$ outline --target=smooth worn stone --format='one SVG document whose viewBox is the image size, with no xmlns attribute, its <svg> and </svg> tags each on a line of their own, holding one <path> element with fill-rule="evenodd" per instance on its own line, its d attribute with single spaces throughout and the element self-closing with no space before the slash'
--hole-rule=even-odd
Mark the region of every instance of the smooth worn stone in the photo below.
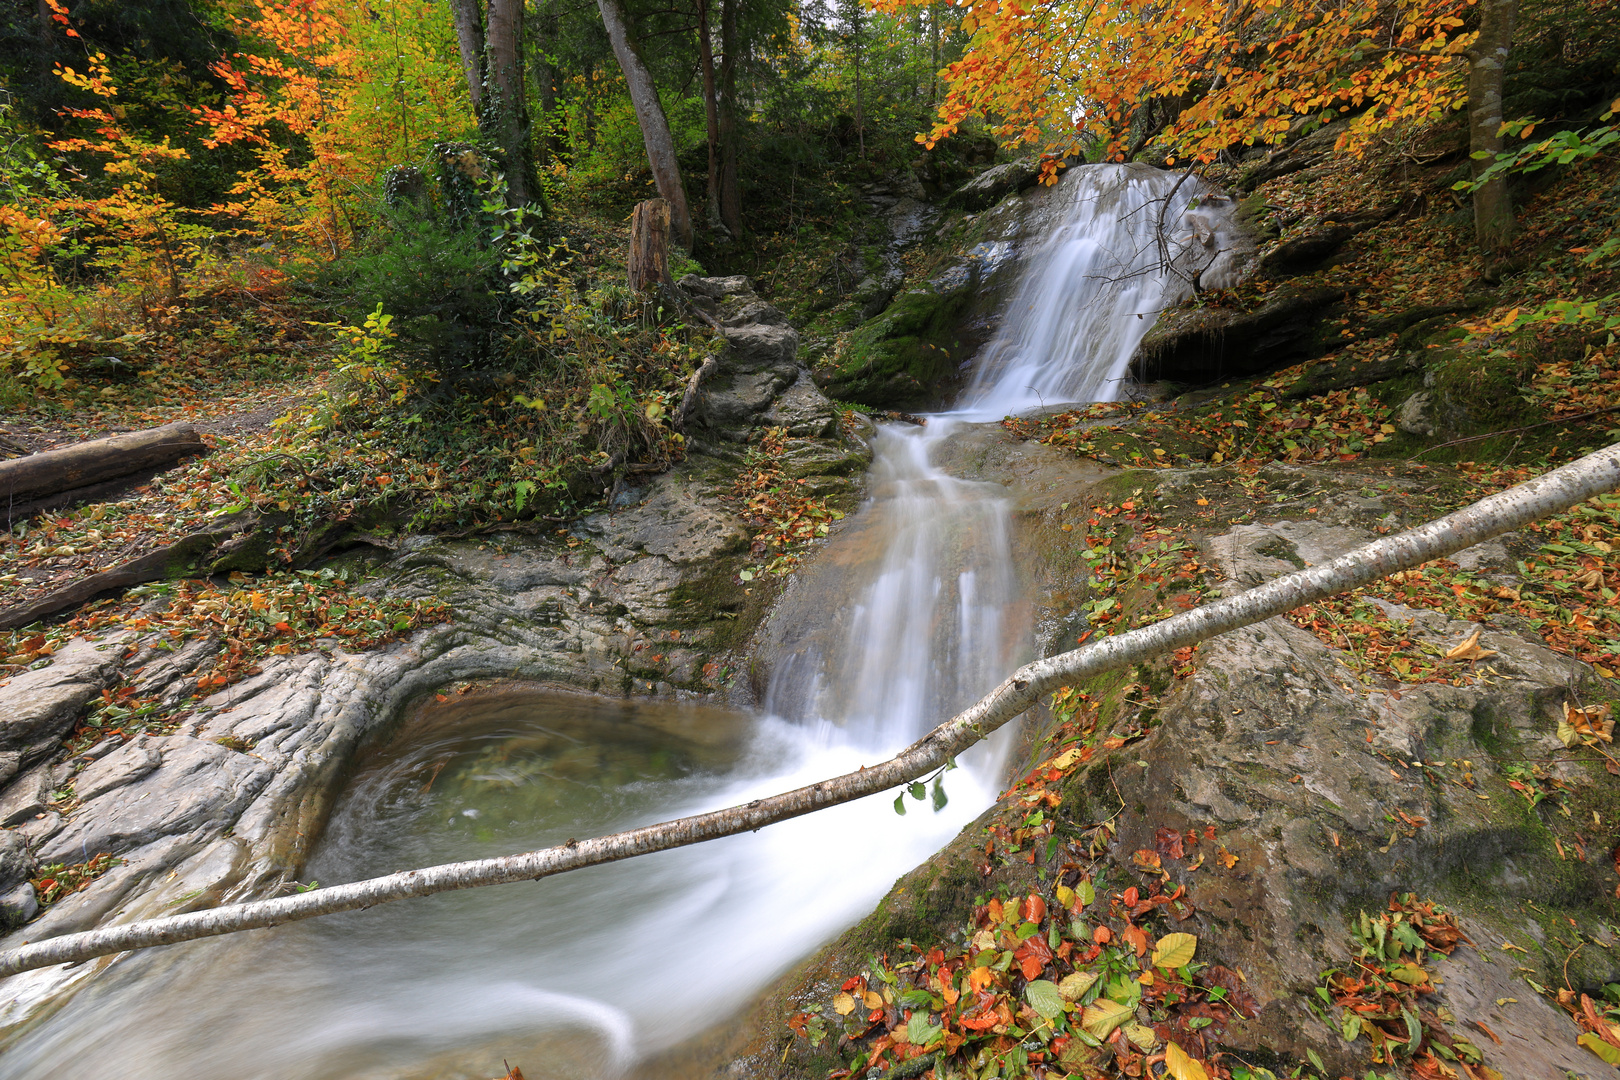
<svg viewBox="0 0 1620 1080">
<path fill-rule="evenodd" d="M 5 892 L 20 882 L 26 882 L 32 870 L 33 862 L 29 854 L 25 837 L 17 831 L 0 831 L 0 892 Z"/>
<path fill-rule="evenodd" d="M 11 828 L 46 811 L 51 800 L 52 788 L 52 768 L 48 765 L 40 765 L 19 777 L 0 796 L 0 827 Z"/>
<path fill-rule="evenodd" d="M 24 758 L 37 752 L 41 743 L 60 737 L 70 729 L 81 709 L 103 689 L 121 662 L 124 637 L 116 635 L 101 644 L 75 638 L 54 655 L 51 665 L 16 675 L 0 688 L 0 750 L 25 750 Z"/>
<path fill-rule="evenodd" d="M 645 552 L 660 555 L 680 564 L 702 561 L 744 548 L 749 540 L 747 530 L 736 516 L 675 475 L 664 474 L 644 502 L 632 508 L 589 516 L 577 523 L 574 534 L 597 544 L 606 556 L 616 562 L 626 562 Z"/>
<path fill-rule="evenodd" d="M 153 739 L 144 736 L 133 740 L 85 768 L 79 775 L 75 784 L 74 794 L 80 801 L 86 802 L 110 790 L 136 782 L 161 765 L 163 756 L 153 744 Z"/>
<path fill-rule="evenodd" d="M 101 853 L 116 855 L 164 836 L 180 834 L 209 824 L 224 829 L 270 779 L 272 770 L 265 763 L 213 743 L 179 735 L 143 738 L 146 748 L 161 755 L 162 763 L 131 784 L 106 791 L 93 799 L 85 800 L 64 831 L 41 848 L 41 858 L 51 861 L 80 862 Z"/>
<path fill-rule="evenodd" d="M 31 883 L 24 881 L 8 889 L 0 891 L 0 933 L 24 925 L 40 911 L 36 891 Z"/>
</svg>

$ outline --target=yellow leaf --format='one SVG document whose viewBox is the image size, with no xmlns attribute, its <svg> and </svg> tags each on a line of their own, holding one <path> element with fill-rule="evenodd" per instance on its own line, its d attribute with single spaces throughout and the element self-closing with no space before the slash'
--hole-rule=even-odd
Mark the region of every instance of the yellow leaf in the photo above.
<svg viewBox="0 0 1620 1080">
<path fill-rule="evenodd" d="M 1058 986 L 1059 992 L 1066 1000 L 1075 1001 L 1082 997 L 1100 977 L 1094 972 L 1074 972 L 1062 980 Z"/>
<path fill-rule="evenodd" d="M 1080 760 L 1080 748 L 1071 748 L 1052 760 L 1050 766 L 1057 769 L 1067 769 Z"/>
<path fill-rule="evenodd" d="M 1134 1017 L 1134 1010 L 1126 1006 L 1107 999 L 1100 999 L 1085 1008 L 1082 1017 L 1082 1025 L 1088 1033 L 1099 1039 L 1104 1039 L 1123 1023 Z"/>
<path fill-rule="evenodd" d="M 1422 967 L 1411 964 L 1403 964 L 1390 971 L 1391 977 L 1407 985 L 1418 986 L 1425 984 L 1430 980 L 1428 974 Z"/>
<path fill-rule="evenodd" d="M 833 1006 L 836 1012 L 840 1015 L 848 1015 L 854 1010 L 855 1004 L 854 999 L 847 993 L 840 992 L 833 999 Z"/>
<path fill-rule="evenodd" d="M 1444 658 L 1448 660 L 1463 660 L 1476 661 L 1497 655 L 1496 651 L 1482 648 L 1478 643 L 1482 632 L 1476 629 L 1470 637 L 1444 654 Z"/>
<path fill-rule="evenodd" d="M 883 998 L 878 994 L 869 990 L 863 996 L 863 1002 L 868 1009 L 876 1009 L 882 1007 L 883 1003 Z"/>
<path fill-rule="evenodd" d="M 1588 1032 L 1578 1037 L 1577 1043 L 1592 1052 L 1606 1062 L 1612 1065 L 1620 1066 L 1620 1049 L 1613 1046 L 1594 1033 Z"/>
<path fill-rule="evenodd" d="M 1072 906 L 1076 897 L 1074 891 L 1066 886 L 1059 885 L 1055 891 L 1056 898 L 1061 906 L 1067 909 Z"/>
<path fill-rule="evenodd" d="M 1139 1049 L 1144 1052 L 1150 1052 L 1157 1044 L 1157 1037 L 1152 1029 L 1137 1023 L 1131 1023 L 1124 1026 L 1124 1032 L 1127 1038 Z"/>
<path fill-rule="evenodd" d="M 1209 1080 L 1208 1074 L 1201 1063 L 1187 1054 L 1173 1041 L 1166 1044 L 1165 1063 L 1168 1073 L 1176 1080 Z"/>
<path fill-rule="evenodd" d="M 1198 940 L 1196 936 L 1186 933 L 1177 932 L 1166 935 L 1159 939 L 1153 953 L 1152 962 L 1154 966 L 1170 969 L 1179 969 L 1191 962 L 1195 953 Z"/>
</svg>

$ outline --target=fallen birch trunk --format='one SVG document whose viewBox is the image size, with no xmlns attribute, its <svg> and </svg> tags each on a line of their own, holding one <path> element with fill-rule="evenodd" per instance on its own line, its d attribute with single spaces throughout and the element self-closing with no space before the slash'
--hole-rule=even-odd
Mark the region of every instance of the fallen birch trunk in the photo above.
<svg viewBox="0 0 1620 1080">
<path fill-rule="evenodd" d="M 429 867 L 285 897 L 237 904 L 62 936 L 0 953 L 0 976 L 52 965 L 256 928 L 454 890 L 529 880 L 740 833 L 870 795 L 925 777 L 1060 686 L 1165 654 L 1455 552 L 1620 487 L 1619 443 L 1418 528 L 1365 545 L 1326 564 L 1294 572 L 1253 589 L 1139 629 L 1098 640 L 1082 648 L 1026 664 L 984 698 L 891 759 L 878 765 L 747 804 L 529 853 Z"/>
<path fill-rule="evenodd" d="M 186 456 L 207 451 L 195 428 L 185 422 L 170 425 L 83 442 L 63 448 L 0 461 L 0 500 L 15 501 L 31 500 L 133 474 L 144 469 L 172 463 Z"/>
</svg>

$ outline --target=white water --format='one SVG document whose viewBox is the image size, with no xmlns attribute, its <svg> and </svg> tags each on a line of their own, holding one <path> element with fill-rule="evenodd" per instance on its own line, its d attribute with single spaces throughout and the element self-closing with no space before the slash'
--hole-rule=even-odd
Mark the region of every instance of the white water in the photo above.
<svg viewBox="0 0 1620 1080">
<path fill-rule="evenodd" d="M 901 818 L 882 795 L 747 835 L 534 883 L 479 890 L 139 954 L 118 963 L 57 1013 L 14 1039 L 0 1060 L 0 1077 L 217 1080 L 496 1076 L 505 1058 L 534 1080 L 619 1077 L 635 1062 L 723 1020 L 789 966 L 871 909 L 898 875 L 940 849 L 997 796 L 1004 756 L 995 743 L 975 749 L 945 781 L 950 804 L 939 814 L 918 802 Z M 772 618 L 778 653 L 765 715 L 736 746 L 722 737 L 730 722 L 709 713 L 542 697 L 509 705 L 476 739 L 465 731 L 388 756 L 360 775 L 342 801 L 306 876 L 328 884 L 403 868 L 520 850 L 746 801 L 882 760 L 987 690 L 1031 654 L 1030 615 L 1010 557 L 1007 492 L 950 477 L 930 462 L 954 421 L 940 417 L 927 427 L 879 431 L 870 502 L 797 581 Z M 1038 254 L 959 417 L 990 420 L 1025 406 L 1113 396 L 1130 352 L 1174 290 L 1161 281 L 1149 235 L 1168 184 L 1104 167 L 1065 180 L 1071 218 Z M 564 765 L 579 747 L 620 747 L 628 782 L 594 759 L 571 773 Z M 434 794 L 420 780 L 443 757 L 455 760 Z M 660 772 L 656 747 L 668 744 L 686 764 Z M 518 797 L 545 790 L 545 807 Z"/>
<path fill-rule="evenodd" d="M 1032 255 L 996 334 L 977 357 L 974 378 L 955 413 L 973 420 L 996 420 L 1004 416 L 1065 403 L 1115 400 L 1120 396 L 1131 356 L 1162 310 L 1182 301 L 1192 291 L 1188 262 L 1191 245 L 1183 217 L 1200 188 L 1191 181 L 1176 187 L 1176 176 L 1132 166 L 1098 165 L 1075 169 L 1053 193 L 1059 224 Z"/>
</svg>

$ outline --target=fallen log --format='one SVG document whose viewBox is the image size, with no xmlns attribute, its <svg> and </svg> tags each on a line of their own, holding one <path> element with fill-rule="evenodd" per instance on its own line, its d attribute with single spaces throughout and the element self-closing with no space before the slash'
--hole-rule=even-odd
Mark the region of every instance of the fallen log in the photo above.
<svg viewBox="0 0 1620 1080">
<path fill-rule="evenodd" d="M 729 808 L 520 854 L 426 867 L 266 900 L 244 902 L 62 935 L 0 952 L 0 976 L 122 952 L 220 935 L 439 893 L 530 880 L 745 832 L 867 796 L 926 777 L 1061 686 L 1175 651 L 1464 549 L 1620 487 L 1620 443 L 1413 529 L 1380 539 L 1325 563 L 1288 574 L 1251 589 L 1142 628 L 1094 640 L 1082 647 L 1022 666 L 989 694 L 887 761 L 798 789 Z"/>
<path fill-rule="evenodd" d="M 186 456 L 207 451 L 196 429 L 188 423 L 175 423 L 161 427 L 107 437 L 0 462 L 0 505 L 17 501 L 36 500 L 44 496 L 85 487 L 132 474 L 151 467 L 170 464 Z"/>
<path fill-rule="evenodd" d="M 239 516 L 221 520 L 208 528 L 191 534 L 110 569 L 84 577 L 37 599 L 0 610 L 0 631 L 16 629 L 83 604 L 101 593 L 156 581 L 181 577 L 194 571 L 222 542 L 252 526 L 252 522 Z"/>
</svg>

